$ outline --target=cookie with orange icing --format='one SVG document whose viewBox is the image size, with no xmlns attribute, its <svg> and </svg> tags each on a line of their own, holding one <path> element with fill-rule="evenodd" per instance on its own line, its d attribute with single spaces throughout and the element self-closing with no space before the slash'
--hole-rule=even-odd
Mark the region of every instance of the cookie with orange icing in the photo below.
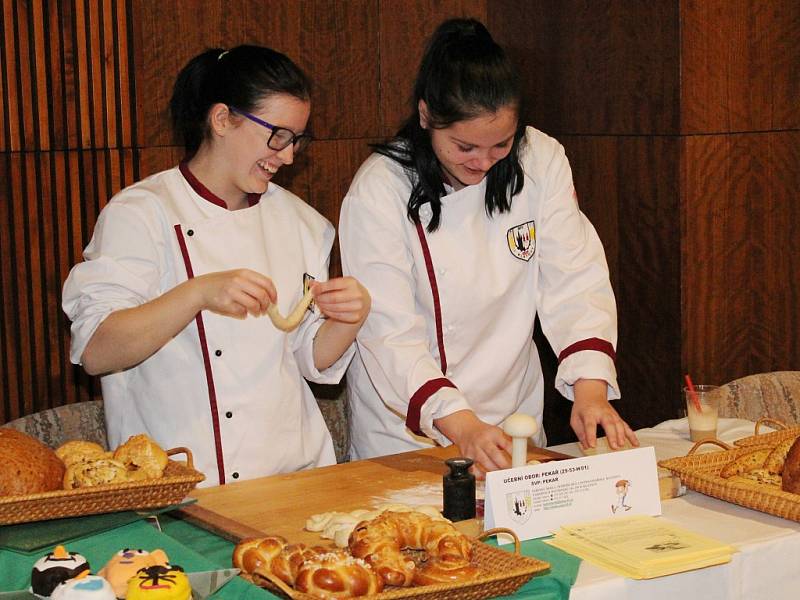
<svg viewBox="0 0 800 600">
<path fill-rule="evenodd" d="M 140 569 L 156 565 L 161 565 L 165 566 L 169 564 L 169 560 L 165 552 L 160 549 L 149 552 L 145 550 L 125 548 L 117 552 L 97 574 L 108 580 L 118 598 L 126 598 L 129 580 L 135 576 Z"/>
<path fill-rule="evenodd" d="M 127 600 L 191 600 L 192 591 L 188 578 L 181 567 L 176 565 L 155 565 L 138 570 L 137 574 L 128 582 Z"/>
<path fill-rule="evenodd" d="M 31 574 L 31 591 L 35 594 L 42 597 L 50 597 L 55 588 L 64 581 L 74 578 L 84 571 L 88 573 L 90 569 L 88 562 L 82 555 L 74 552 L 68 552 L 63 545 L 55 546 L 54 550 L 35 562 Z"/>
</svg>

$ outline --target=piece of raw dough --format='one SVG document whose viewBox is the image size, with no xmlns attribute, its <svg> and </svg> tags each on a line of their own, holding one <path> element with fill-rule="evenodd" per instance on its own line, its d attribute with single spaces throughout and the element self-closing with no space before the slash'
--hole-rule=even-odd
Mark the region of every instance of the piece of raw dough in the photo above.
<svg viewBox="0 0 800 600">
<path fill-rule="evenodd" d="M 287 317 L 282 316 L 279 311 L 277 304 L 271 303 L 267 309 L 267 313 L 273 324 L 277 328 L 282 331 L 289 332 L 296 328 L 302 321 L 309 306 L 313 299 L 312 292 L 310 288 Z"/>
</svg>

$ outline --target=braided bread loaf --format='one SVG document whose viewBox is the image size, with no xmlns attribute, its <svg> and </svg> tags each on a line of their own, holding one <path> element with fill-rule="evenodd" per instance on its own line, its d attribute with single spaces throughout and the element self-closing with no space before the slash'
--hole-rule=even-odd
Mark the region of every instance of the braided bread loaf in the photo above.
<svg viewBox="0 0 800 600">
<path fill-rule="evenodd" d="M 324 547 L 309 548 L 303 544 L 289 544 L 282 536 L 269 536 L 262 538 L 252 538 L 243 540 L 235 547 L 232 560 L 234 566 L 249 574 L 264 575 L 271 574 L 287 584 L 293 586 L 300 568 L 306 560 L 314 558 L 321 553 L 328 552 Z"/>
<path fill-rule="evenodd" d="M 424 579 L 418 572 L 446 567 L 450 575 L 446 580 L 450 582 L 470 580 L 478 576 L 477 571 L 466 568 L 471 564 L 473 546 L 471 541 L 448 522 L 434 520 L 423 514 L 415 512 L 400 513 L 386 512 L 373 519 L 359 523 L 350 536 L 349 548 L 352 555 L 363 559 L 372 566 L 387 585 L 400 586 L 409 586 Z M 406 558 L 401 552 L 405 548 L 425 550 L 429 558 L 419 570 L 414 561 Z"/>
<path fill-rule="evenodd" d="M 252 577 L 255 584 L 264 580 L 271 582 L 276 578 L 289 586 L 319 598 L 346 598 L 379 593 L 383 588 L 383 583 L 370 566 L 342 551 L 335 551 L 322 547 L 308 547 L 304 544 L 289 544 L 282 536 L 270 536 L 262 538 L 252 538 L 243 540 L 235 547 L 232 559 L 233 565 Z"/>
<path fill-rule="evenodd" d="M 318 598 L 348 598 L 352 597 L 377 594 L 383 590 L 383 581 L 365 561 L 355 558 L 341 550 L 319 555 L 305 561 L 300 568 L 296 579 L 295 588 L 299 591 L 309 594 Z"/>
</svg>

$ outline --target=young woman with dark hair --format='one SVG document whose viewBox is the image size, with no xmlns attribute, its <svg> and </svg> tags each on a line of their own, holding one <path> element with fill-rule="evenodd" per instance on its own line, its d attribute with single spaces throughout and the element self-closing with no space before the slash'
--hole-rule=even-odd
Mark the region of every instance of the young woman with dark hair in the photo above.
<svg viewBox="0 0 800 600">
<path fill-rule="evenodd" d="M 471 19 L 455 19 L 441 23 L 426 47 L 414 88 L 411 113 L 394 138 L 381 146 L 360 168 L 343 203 L 339 224 L 343 269 L 370 287 L 373 310 L 357 337 L 358 352 L 347 376 L 351 416 L 351 455 L 358 458 L 409 450 L 436 443 L 454 443 L 484 471 L 510 466 L 511 439 L 498 426 L 516 411 L 533 415 L 542 424 L 543 377 L 532 337 L 536 315 L 560 361 L 555 386 L 574 402 L 571 424 L 583 446 L 594 446 L 597 426 L 601 424 L 613 448 L 638 441 L 607 400 L 619 397 L 615 368 L 616 308 L 602 245 L 592 226 L 579 209 L 567 158 L 559 142 L 520 121 L 521 101 L 518 76 L 504 52 L 481 23 Z M 546 444 L 542 428 L 534 442 Z"/>
<path fill-rule="evenodd" d="M 186 159 L 178 166 L 145 179 L 118 193 L 101 212 L 83 262 L 74 267 L 64 285 L 63 306 L 72 323 L 71 359 L 101 378 L 110 445 L 119 444 L 133 434 L 146 432 L 164 447 L 187 446 L 193 451 L 195 465 L 206 474 L 206 485 L 335 463 L 331 437 L 305 379 L 323 383 L 338 383 L 352 356 L 352 342 L 370 307 L 369 293 L 351 276 L 326 281 L 334 231 L 330 223 L 302 200 L 270 181 L 279 169 L 290 164 L 311 139 L 306 130 L 310 112 L 309 83 L 302 71 L 284 55 L 264 47 L 240 46 L 229 50 L 211 49 L 193 58 L 178 75 L 170 104 L 173 125 L 186 150 Z M 301 300 L 313 297 L 316 309 L 294 311 L 294 324 L 280 318 Z M 302 320 L 294 331 L 283 331 Z"/>
</svg>

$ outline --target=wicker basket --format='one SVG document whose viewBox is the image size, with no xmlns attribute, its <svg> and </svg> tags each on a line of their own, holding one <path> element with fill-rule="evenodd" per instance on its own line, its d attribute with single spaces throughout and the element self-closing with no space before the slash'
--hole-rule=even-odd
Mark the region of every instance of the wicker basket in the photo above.
<svg viewBox="0 0 800 600">
<path fill-rule="evenodd" d="M 163 477 L 159 479 L 130 482 L 17 496 L 0 497 L 0 525 L 4 525 L 120 511 L 156 508 L 180 503 L 186 496 L 205 476 L 193 468 L 192 453 L 187 447 L 168 450 L 167 455 L 186 454 L 186 465 L 170 460 L 165 469 Z"/>
<path fill-rule="evenodd" d="M 473 581 L 462 583 L 429 585 L 404 588 L 389 588 L 380 594 L 360 597 L 360 600 L 398 600 L 403 599 L 426 600 L 478 600 L 512 594 L 535 575 L 549 569 L 549 563 L 521 555 L 519 539 L 511 529 L 498 528 L 484 532 L 475 545 L 473 559 L 488 574 Z M 241 575 L 257 585 L 292 600 L 315 600 L 314 596 L 294 590 L 278 578 L 267 578 L 256 575 Z M 514 537 L 515 549 L 514 554 L 480 542 L 480 540 L 498 533 L 505 533 Z"/>
<path fill-rule="evenodd" d="M 767 446 L 774 446 L 788 438 L 795 438 L 800 436 L 800 426 L 789 426 L 781 421 L 767 417 L 763 417 L 756 422 L 754 435 L 734 441 L 734 444 L 740 447 Z M 765 433 L 760 433 L 760 427 L 765 424 L 771 425 L 777 427 L 776 431 Z"/>
<path fill-rule="evenodd" d="M 757 447 L 753 445 L 735 448 L 717 440 L 705 440 L 695 444 L 686 456 L 659 461 L 659 466 L 668 469 L 679 476 L 684 485 L 698 492 L 749 508 L 791 520 L 800 522 L 800 495 L 786 492 L 777 487 L 753 482 L 734 482 L 719 476 L 720 471 L 726 464 Z M 708 443 L 716 444 L 725 450 L 721 452 L 694 454 L 701 445 Z"/>
</svg>

